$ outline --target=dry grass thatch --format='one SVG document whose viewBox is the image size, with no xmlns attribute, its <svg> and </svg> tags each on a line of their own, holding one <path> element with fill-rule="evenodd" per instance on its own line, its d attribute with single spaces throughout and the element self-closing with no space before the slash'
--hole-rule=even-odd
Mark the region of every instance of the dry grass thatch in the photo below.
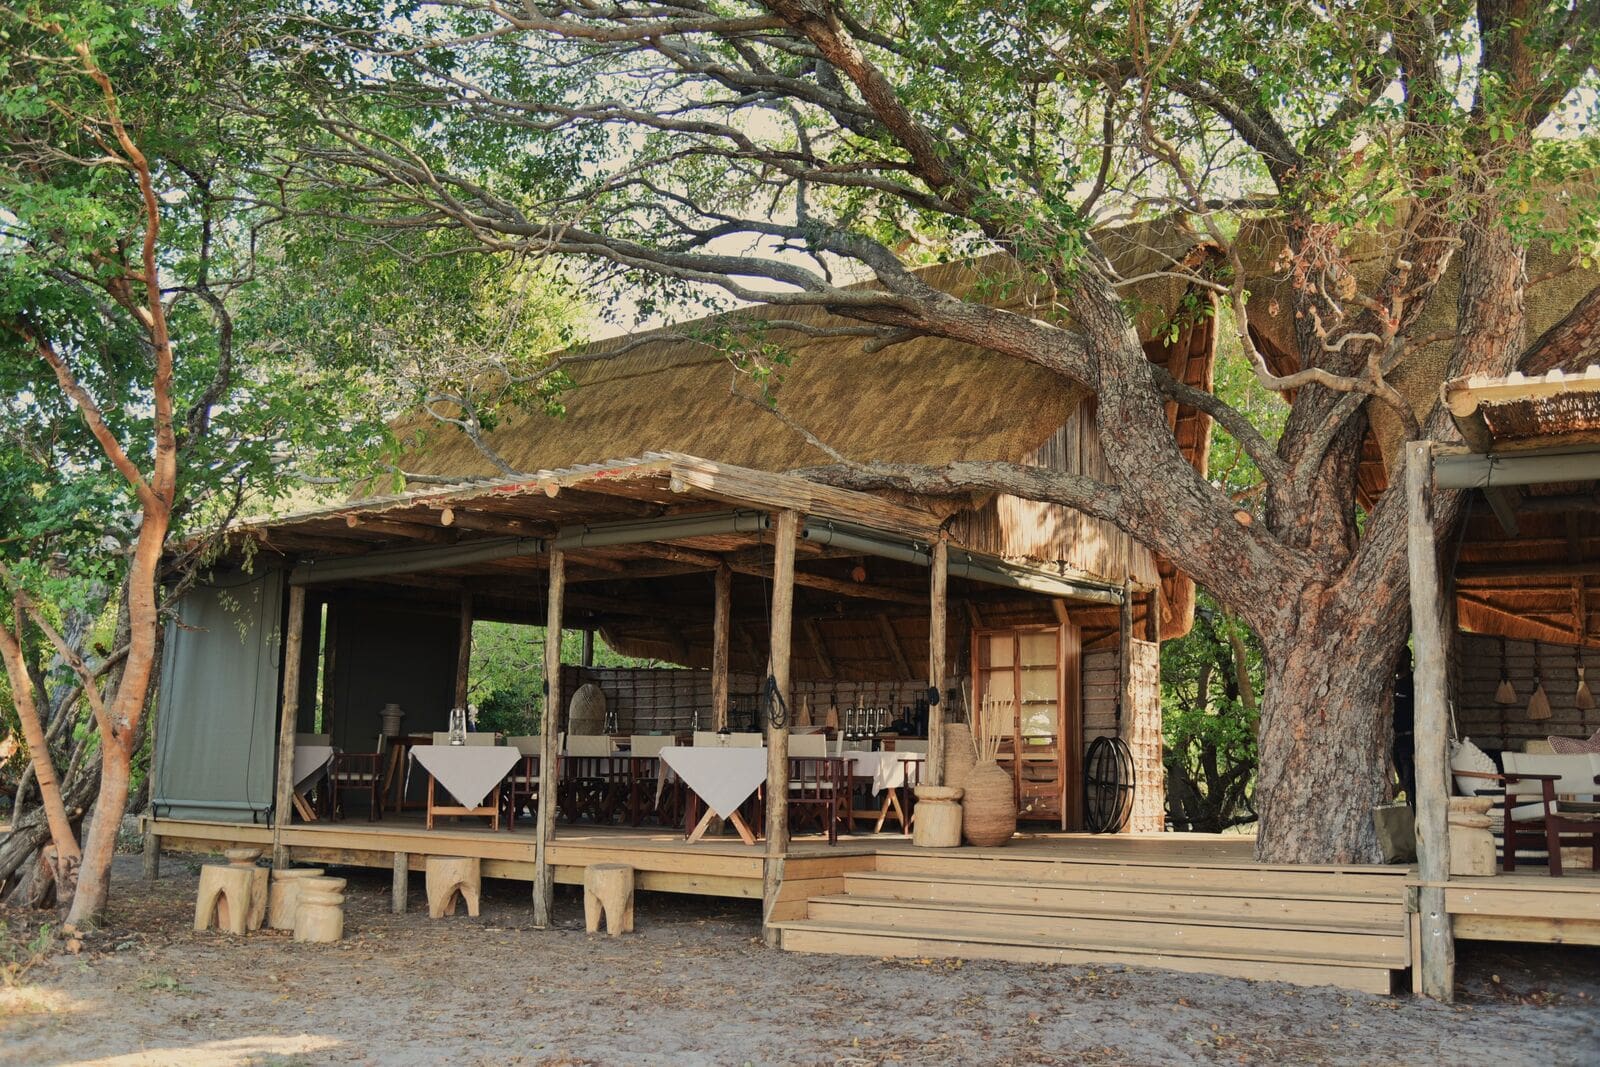
<svg viewBox="0 0 1600 1067">
<path fill-rule="evenodd" d="M 1022 461 L 1059 429 L 1086 394 L 1046 370 L 966 344 L 925 337 L 866 354 L 859 337 L 823 337 L 765 325 L 781 318 L 819 330 L 856 325 L 815 308 L 785 309 L 762 307 L 739 311 L 737 331 L 714 319 L 594 343 L 574 353 L 615 356 L 573 365 L 564 417 L 531 411 L 516 412 L 485 437 L 498 454 L 518 469 L 555 468 L 666 449 L 764 470 L 787 470 L 830 461 L 791 422 L 855 461 L 943 462 L 978 459 Z M 973 264 L 943 265 L 922 270 L 920 278 L 944 292 L 1042 316 L 1050 314 L 1010 258 L 995 255 Z M 399 424 L 414 443 L 401 466 L 418 474 L 460 476 L 497 473 L 465 435 L 418 413 Z M 750 378 L 735 369 L 730 344 L 776 344 L 793 357 L 773 391 L 780 416 L 764 410 Z M 1147 259 L 1181 254 L 1195 242 L 1187 230 L 1151 224 L 1115 238 L 1118 255 L 1132 270 Z M 1139 290 L 1140 319 L 1150 328 L 1175 310 L 1184 284 L 1161 278 Z"/>
</svg>

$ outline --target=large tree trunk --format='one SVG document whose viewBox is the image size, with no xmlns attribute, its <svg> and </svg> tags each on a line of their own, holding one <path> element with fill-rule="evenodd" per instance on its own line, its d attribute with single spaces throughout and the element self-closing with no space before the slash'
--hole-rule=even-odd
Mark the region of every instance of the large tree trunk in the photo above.
<svg viewBox="0 0 1600 1067">
<path fill-rule="evenodd" d="M 1385 602 L 1350 605 L 1307 591 L 1291 632 L 1263 635 L 1268 675 L 1259 726 L 1259 773 L 1255 801 L 1260 817 L 1256 857 L 1274 863 L 1376 863 L 1380 858 L 1371 812 L 1374 806 L 1391 799 L 1392 717 L 1386 713 L 1392 697 L 1393 666 L 1404 639 L 1405 626 L 1394 623 L 1392 606 Z"/>
</svg>

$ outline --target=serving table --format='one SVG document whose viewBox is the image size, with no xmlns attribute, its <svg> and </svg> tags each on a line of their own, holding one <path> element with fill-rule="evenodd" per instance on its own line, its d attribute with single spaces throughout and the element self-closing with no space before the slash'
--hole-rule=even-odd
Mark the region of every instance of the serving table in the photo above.
<svg viewBox="0 0 1600 1067">
<path fill-rule="evenodd" d="M 880 832 L 891 813 L 899 823 L 902 834 L 910 833 L 910 822 L 902 796 L 905 790 L 919 781 L 926 754 L 913 752 L 851 750 L 840 753 L 854 779 L 871 779 L 871 795 L 885 794 L 880 808 L 851 810 L 851 824 L 860 819 L 875 819 L 874 832 Z"/>
<path fill-rule="evenodd" d="M 659 758 L 664 768 L 670 768 L 687 787 L 689 798 L 687 823 L 693 820 L 693 813 L 700 802 L 706 806 L 706 814 L 687 832 L 687 840 L 692 843 L 703 837 L 713 818 L 719 817 L 731 822 L 745 844 L 756 844 L 756 837 L 739 813 L 739 809 L 766 781 L 767 748 L 701 747 L 673 747 L 661 749 Z"/>
<path fill-rule="evenodd" d="M 502 782 L 522 757 L 518 749 L 507 746 L 416 745 L 410 749 L 410 759 L 421 765 L 429 776 L 426 822 L 427 829 L 433 829 L 435 815 L 489 816 L 493 829 L 498 830 Z M 458 803 L 454 805 L 440 805 L 436 799 L 436 784 L 443 787 Z M 492 802 L 484 802 L 492 793 Z"/>
<path fill-rule="evenodd" d="M 311 789 L 323 780 L 335 753 L 334 747 L 326 745 L 297 745 L 294 749 L 292 802 L 295 809 L 306 822 L 318 821 L 318 817 L 308 795 Z"/>
</svg>

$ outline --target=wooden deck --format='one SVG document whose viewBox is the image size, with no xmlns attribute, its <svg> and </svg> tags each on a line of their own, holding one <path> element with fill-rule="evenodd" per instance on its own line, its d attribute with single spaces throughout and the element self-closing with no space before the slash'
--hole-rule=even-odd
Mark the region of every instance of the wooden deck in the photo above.
<svg viewBox="0 0 1600 1067">
<path fill-rule="evenodd" d="M 845 836 L 833 847 L 817 836 L 794 839 L 771 917 L 787 950 L 895 956 L 979 958 L 1058 963 L 1112 962 L 1386 992 L 1416 963 L 1419 946 L 1416 869 L 1396 866 L 1293 866 L 1256 863 L 1251 836 L 1177 834 L 1098 836 L 1054 833 L 1020 836 L 1001 849 L 919 850 L 897 834 Z M 760 900 L 764 850 L 727 837 L 688 844 L 678 831 L 559 825 L 550 853 L 558 883 L 580 884 L 585 866 L 606 861 L 632 865 L 639 889 Z M 391 869 L 398 852 L 420 871 L 429 855 L 477 856 L 485 876 L 531 881 L 535 870 L 532 826 L 496 832 L 472 823 L 427 830 L 414 818 L 294 825 L 283 836 L 293 861 Z M 1600 877 L 1578 870 L 1556 879 L 1538 872 L 1449 881 L 1445 896 L 1458 938 L 1600 945 Z M 271 847 L 271 827 L 163 819 L 150 824 L 164 850 L 209 853 L 244 843 Z"/>
</svg>

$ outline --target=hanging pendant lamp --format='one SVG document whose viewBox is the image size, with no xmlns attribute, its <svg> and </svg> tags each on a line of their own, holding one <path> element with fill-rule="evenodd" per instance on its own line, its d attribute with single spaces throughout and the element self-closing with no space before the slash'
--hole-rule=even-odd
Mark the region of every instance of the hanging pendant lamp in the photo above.
<svg viewBox="0 0 1600 1067">
<path fill-rule="evenodd" d="M 1513 705 L 1518 703 L 1515 687 L 1510 680 L 1507 661 L 1507 647 L 1505 637 L 1500 637 L 1500 679 L 1495 695 L 1496 703 L 1503 705 Z"/>
<path fill-rule="evenodd" d="M 1579 653 L 1580 657 L 1577 669 L 1578 685 L 1575 700 L 1575 705 L 1578 709 L 1587 711 L 1596 708 L 1596 700 L 1585 678 L 1585 667 L 1582 662 L 1580 648 Z"/>
<path fill-rule="evenodd" d="M 1530 720 L 1548 720 L 1551 716 L 1552 712 L 1549 700 L 1542 683 L 1542 663 L 1539 644 L 1536 640 L 1534 644 L 1534 677 L 1535 687 L 1529 702 L 1527 713 Z"/>
</svg>

